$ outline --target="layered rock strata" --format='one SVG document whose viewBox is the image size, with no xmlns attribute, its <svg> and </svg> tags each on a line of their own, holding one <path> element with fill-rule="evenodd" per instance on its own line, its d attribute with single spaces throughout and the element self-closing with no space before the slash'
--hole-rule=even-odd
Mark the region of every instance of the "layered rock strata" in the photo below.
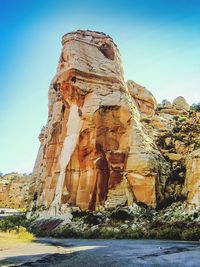
<svg viewBox="0 0 200 267">
<path fill-rule="evenodd" d="M 163 199 L 163 190 L 168 173 L 168 164 L 157 149 L 152 136 L 148 135 L 141 122 L 140 111 L 153 115 L 156 104 L 152 94 L 144 92 L 145 100 L 145 105 L 141 105 L 141 100 L 139 99 L 140 89 L 136 92 L 130 92 L 124 80 L 119 51 L 111 38 L 103 33 L 81 30 L 64 35 L 62 41 L 63 46 L 56 75 L 52 81 L 49 91 L 49 111 L 47 124 L 40 135 L 41 144 L 33 173 L 34 181 L 30 188 L 30 193 L 35 200 L 38 207 L 43 205 L 55 215 L 62 212 L 67 206 L 77 206 L 84 210 L 92 210 L 119 205 L 128 205 L 134 202 L 142 202 L 148 205 L 155 206 Z"/>
</svg>

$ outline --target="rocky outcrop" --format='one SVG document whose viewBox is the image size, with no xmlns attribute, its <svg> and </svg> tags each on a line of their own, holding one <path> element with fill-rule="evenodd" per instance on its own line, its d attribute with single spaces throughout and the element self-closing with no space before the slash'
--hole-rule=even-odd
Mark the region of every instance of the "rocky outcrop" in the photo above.
<svg viewBox="0 0 200 267">
<path fill-rule="evenodd" d="M 16 173 L 10 173 L 0 177 L 0 207 L 3 208 L 28 208 L 30 203 L 29 200 L 29 186 L 30 176 Z"/>
<path fill-rule="evenodd" d="M 152 94 L 145 88 L 132 81 L 125 83 L 119 51 L 111 38 L 103 33 L 79 30 L 62 36 L 62 50 L 56 74 L 51 83 L 49 90 L 49 107 L 48 120 L 39 137 L 41 144 L 35 164 L 29 189 L 29 194 L 32 200 L 32 209 L 43 210 L 44 217 L 59 216 L 68 214 L 67 220 L 71 220 L 73 211 L 77 209 L 86 210 L 99 210 L 103 211 L 121 206 L 129 206 L 135 202 L 154 207 L 165 207 L 174 202 L 186 200 L 199 206 L 197 199 L 198 189 L 198 172 L 198 161 L 194 167 L 187 158 L 190 153 L 200 148 L 200 139 L 199 116 L 196 112 L 191 110 L 184 98 L 179 97 L 171 103 L 166 100 L 159 106 Z"/>
<path fill-rule="evenodd" d="M 164 191 L 164 196 L 165 194 L 163 205 L 166 206 L 173 202 L 187 200 L 187 203 L 190 203 L 190 196 L 186 188 L 185 184 L 187 180 L 186 176 L 187 177 L 192 179 L 193 175 L 193 170 L 187 167 L 187 158 L 190 158 L 190 153 L 200 148 L 200 128 L 199 123 L 198 112 L 193 111 L 187 112 L 183 111 L 177 115 L 172 115 L 162 112 L 162 107 L 158 106 L 156 113 L 152 120 L 145 124 L 145 128 L 149 128 L 149 134 L 154 136 L 158 148 L 166 160 L 169 164 L 169 175 L 167 179 L 166 184 Z M 170 106 L 171 104 L 165 100 L 163 106 Z M 196 201 L 196 207 L 199 207 L 199 205 Z M 194 187 L 191 191 L 196 187 Z"/>
<path fill-rule="evenodd" d="M 164 100 L 162 104 L 162 105 L 159 106 L 159 109 L 160 113 L 168 114 L 173 116 L 174 115 L 187 115 L 190 110 L 190 106 L 186 101 L 184 97 L 180 96 L 176 98 L 175 98 L 173 102 L 173 103 L 168 102 L 170 101 Z"/>
<path fill-rule="evenodd" d="M 187 102 L 184 97 L 181 96 L 177 97 L 175 100 L 174 98 L 173 105 L 178 108 L 183 110 L 188 111 L 190 110 L 190 106 Z"/>
<path fill-rule="evenodd" d="M 130 93 L 139 111 L 142 115 L 151 116 L 155 114 L 155 112 L 157 104 L 156 100 L 152 94 L 146 88 L 141 86 L 133 81 L 129 80 L 131 81 L 127 81 L 127 85 Z"/>
<path fill-rule="evenodd" d="M 37 199 L 37 206 L 44 205 L 54 216 L 69 206 L 77 206 L 84 210 L 91 210 L 120 205 L 127 205 L 133 202 L 142 202 L 155 207 L 163 197 L 163 190 L 167 176 L 167 164 L 154 143 L 152 137 L 148 136 L 140 120 L 140 114 L 124 80 L 119 51 L 111 38 L 103 33 L 88 31 L 76 31 L 63 36 L 62 43 L 63 47 L 56 74 L 49 89 L 49 114 L 47 124 L 40 135 L 41 145 L 33 172 L 34 182 L 31 186 L 30 191 L 33 198 Z M 145 104 L 140 106 L 142 111 L 152 115 L 156 104 L 150 93 L 142 89 Z M 141 104 L 142 100 L 138 98 L 137 103 Z"/>
<path fill-rule="evenodd" d="M 186 163 L 186 177 L 185 184 L 186 190 L 188 194 L 187 201 L 190 204 L 192 204 L 198 207 L 200 207 L 200 149 L 196 150 L 195 149 L 192 153 L 191 152 L 187 158 Z"/>
</svg>

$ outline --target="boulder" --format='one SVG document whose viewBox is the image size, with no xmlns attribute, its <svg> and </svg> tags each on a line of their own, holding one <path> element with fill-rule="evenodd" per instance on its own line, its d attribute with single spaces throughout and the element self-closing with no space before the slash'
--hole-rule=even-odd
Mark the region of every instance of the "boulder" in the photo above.
<svg viewBox="0 0 200 267">
<path fill-rule="evenodd" d="M 178 108 L 183 110 L 188 111 L 190 110 L 190 106 L 187 102 L 184 97 L 180 96 L 176 98 L 175 98 L 173 102 L 173 105 Z"/>
<path fill-rule="evenodd" d="M 128 82 L 127 80 L 127 86 L 130 93 L 135 102 L 138 109 L 141 113 L 145 115 L 150 116 L 154 115 L 157 104 L 156 100 L 150 91 L 149 91 L 144 87 L 138 84 L 133 81 L 129 80 Z"/>
</svg>

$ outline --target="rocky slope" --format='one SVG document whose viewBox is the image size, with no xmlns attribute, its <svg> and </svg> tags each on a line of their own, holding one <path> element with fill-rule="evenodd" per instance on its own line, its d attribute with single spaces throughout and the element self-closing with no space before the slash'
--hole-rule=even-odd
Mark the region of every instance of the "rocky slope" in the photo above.
<svg viewBox="0 0 200 267">
<path fill-rule="evenodd" d="M 16 173 L 10 173 L 0 177 L 0 208 L 21 208 L 25 209 L 28 208 L 30 204 L 29 200 L 31 200 L 29 197 L 29 182 L 31 178 L 30 176 Z"/>
<path fill-rule="evenodd" d="M 162 105 L 158 105 L 153 95 L 145 88 L 132 81 L 124 82 L 122 65 L 119 52 L 111 37 L 98 32 L 80 30 L 63 36 L 62 43 L 62 50 L 56 74 L 51 83 L 49 90 L 49 109 L 48 120 L 39 137 L 41 144 L 33 172 L 29 193 L 32 203 L 32 208 L 45 212 L 45 217 L 58 216 L 69 214 L 76 206 L 82 210 L 102 210 L 125 206 L 130 206 L 134 203 L 143 203 L 148 206 L 161 208 L 167 206 L 176 201 L 183 201 L 196 207 L 200 207 L 200 160 L 200 125 L 200 116 L 198 112 L 192 111 L 183 96 L 177 98 L 171 103 L 165 100 Z"/>
</svg>

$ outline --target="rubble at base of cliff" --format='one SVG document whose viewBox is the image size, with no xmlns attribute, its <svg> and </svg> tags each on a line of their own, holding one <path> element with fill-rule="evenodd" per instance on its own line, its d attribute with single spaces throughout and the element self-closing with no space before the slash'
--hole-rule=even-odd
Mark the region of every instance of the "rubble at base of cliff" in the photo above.
<svg viewBox="0 0 200 267">
<path fill-rule="evenodd" d="M 184 236 L 186 236 L 188 240 L 200 240 L 200 213 L 200 209 L 196 208 L 192 205 L 189 205 L 185 202 L 177 202 L 164 209 L 158 210 L 147 206 L 141 203 L 136 204 L 126 207 L 119 207 L 112 209 L 101 211 L 82 211 L 76 208 L 71 208 L 72 216 L 70 222 L 66 223 L 66 219 L 59 217 L 50 217 L 47 219 L 39 217 L 37 218 L 33 215 L 34 220 L 29 228 L 37 235 L 40 236 L 50 236 L 58 238 L 101 238 L 99 239 L 110 238 L 119 239 L 123 238 L 132 239 L 138 239 L 142 238 L 147 239 L 155 238 L 166 239 L 180 239 L 184 240 Z"/>
</svg>

